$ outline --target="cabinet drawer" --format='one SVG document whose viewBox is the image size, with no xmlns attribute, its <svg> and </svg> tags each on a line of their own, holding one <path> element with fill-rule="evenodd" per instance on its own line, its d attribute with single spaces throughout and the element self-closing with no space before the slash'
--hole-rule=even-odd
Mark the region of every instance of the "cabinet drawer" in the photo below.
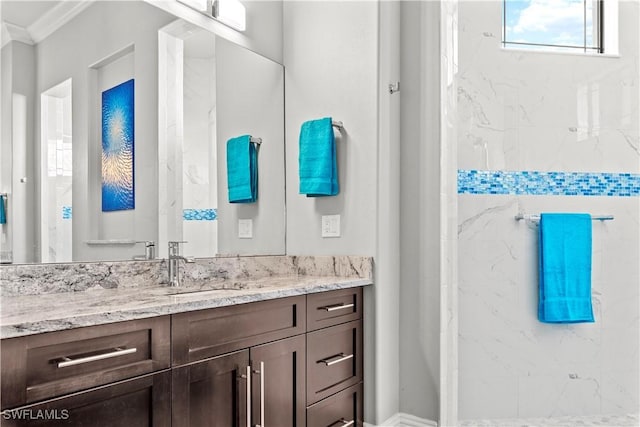
<svg viewBox="0 0 640 427">
<path fill-rule="evenodd" d="M 307 405 L 312 404 L 355 384 L 362 380 L 362 340 L 361 321 L 354 321 L 307 334 Z"/>
<path fill-rule="evenodd" d="M 363 426 L 363 384 L 359 383 L 307 408 L 307 427 L 340 427 L 351 426 L 349 427 Z"/>
<path fill-rule="evenodd" d="M 172 322 L 173 352 L 173 365 L 179 365 L 188 363 L 299 334 L 305 333 L 305 296 L 293 297 L 204 310 L 173 315 Z"/>
<path fill-rule="evenodd" d="M 307 320 L 308 330 L 311 331 L 355 320 L 360 319 L 362 315 L 362 288 L 347 289 L 308 295 L 307 300 Z"/>
<path fill-rule="evenodd" d="M 133 377 L 170 367 L 170 320 L 168 316 L 116 323 L 2 340 L 2 409 L 9 408 Z"/>
<path fill-rule="evenodd" d="M 170 391 L 171 375 L 169 370 L 147 375 L 71 395 L 67 397 L 54 399 L 16 409 L 4 410 L 1 423 L 3 427 L 54 427 L 58 426 L 73 427 L 130 427 L 134 426 L 155 427 L 171 427 L 171 408 Z"/>
</svg>

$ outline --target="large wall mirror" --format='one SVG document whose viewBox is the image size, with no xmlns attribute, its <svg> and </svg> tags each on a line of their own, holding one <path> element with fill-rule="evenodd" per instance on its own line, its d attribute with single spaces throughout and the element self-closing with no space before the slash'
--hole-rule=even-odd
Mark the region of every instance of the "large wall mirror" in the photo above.
<svg viewBox="0 0 640 427">
<path fill-rule="evenodd" d="M 0 263 L 15 263 L 128 260 L 146 256 L 145 242 L 155 243 L 155 257 L 166 257 L 169 240 L 186 241 L 181 252 L 193 256 L 285 254 L 284 77 L 281 65 L 144 1 L 31 2 L 3 0 L 0 11 L 3 22 L 0 151 L 0 190 L 7 223 L 0 224 Z M 257 151 L 258 199 L 254 203 L 230 204 L 227 197 L 227 140 L 246 134 L 262 141 Z M 43 23 L 64 11 L 67 21 L 53 29 Z M 105 208 L 105 197 L 117 205 Z"/>
</svg>

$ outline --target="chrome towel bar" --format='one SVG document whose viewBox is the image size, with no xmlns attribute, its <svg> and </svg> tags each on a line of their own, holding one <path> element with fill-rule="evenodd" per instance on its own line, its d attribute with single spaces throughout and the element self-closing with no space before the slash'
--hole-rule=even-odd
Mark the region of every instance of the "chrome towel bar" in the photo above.
<svg viewBox="0 0 640 427">
<path fill-rule="evenodd" d="M 540 215 L 536 214 L 530 214 L 518 213 L 515 217 L 516 220 L 525 220 L 532 221 L 536 222 L 540 220 Z M 592 215 L 591 217 L 594 221 L 598 220 L 600 221 L 611 220 L 615 219 L 613 215 Z"/>
</svg>

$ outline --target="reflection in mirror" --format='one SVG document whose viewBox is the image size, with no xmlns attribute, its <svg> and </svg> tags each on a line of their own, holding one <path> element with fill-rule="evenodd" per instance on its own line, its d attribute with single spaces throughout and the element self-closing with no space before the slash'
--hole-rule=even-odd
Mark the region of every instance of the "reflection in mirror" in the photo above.
<svg viewBox="0 0 640 427">
<path fill-rule="evenodd" d="M 2 0 L 3 29 L 1 70 L 0 193 L 6 193 L 7 224 L 0 224 L 0 262 L 18 263 L 133 259 L 150 252 L 145 242 L 154 242 L 156 257 L 166 257 L 167 240 L 188 240 L 182 249 L 186 255 L 207 256 L 218 254 L 284 254 L 284 112 L 282 66 L 186 22 L 145 1 L 33 2 Z M 102 93 L 130 79 L 134 79 L 134 209 L 104 212 L 102 208 Z M 259 200 L 251 205 L 238 206 L 227 203 L 226 178 L 226 140 L 242 134 L 256 135 L 265 141 L 259 155 Z M 238 239 L 238 220 L 253 220 L 253 238 Z M 180 44 L 184 56 L 171 58 Z M 71 19 L 53 20 L 63 14 Z M 65 23 L 51 27 L 52 21 Z"/>
<path fill-rule="evenodd" d="M 70 79 L 46 91 L 41 94 L 41 117 L 40 122 L 42 133 L 41 142 L 42 164 L 40 188 L 41 209 L 40 238 L 41 262 L 59 262 L 72 261 L 72 248 L 73 244 L 72 233 L 72 153 L 73 149 L 72 134 L 72 83 Z"/>
<path fill-rule="evenodd" d="M 160 241 L 186 241 L 184 253 L 198 257 L 216 255 L 284 253 L 284 180 L 283 73 L 280 65 L 179 19 L 160 31 L 159 134 L 160 176 L 159 183 Z M 231 204 L 227 202 L 226 143 L 230 138 L 248 134 L 263 141 L 258 150 L 258 201 L 250 204 Z M 240 237 L 239 223 L 251 222 L 251 235 Z M 160 244 L 159 251 L 164 258 L 166 248 Z"/>
</svg>

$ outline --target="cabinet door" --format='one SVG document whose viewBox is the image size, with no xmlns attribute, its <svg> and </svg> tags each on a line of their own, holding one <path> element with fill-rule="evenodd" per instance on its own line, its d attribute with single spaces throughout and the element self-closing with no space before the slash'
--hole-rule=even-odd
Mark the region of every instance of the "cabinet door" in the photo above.
<svg viewBox="0 0 640 427">
<path fill-rule="evenodd" d="M 247 414 L 247 368 L 249 364 L 249 350 L 243 350 L 238 352 L 173 369 L 172 382 L 172 399 L 173 403 L 172 420 L 172 427 L 190 426 L 195 427 L 236 427 L 248 425 Z"/>
<path fill-rule="evenodd" d="M 252 425 L 264 427 L 305 427 L 305 407 L 305 336 L 302 335 L 250 348 L 252 372 Z"/>
<path fill-rule="evenodd" d="M 121 382 L 61 398 L 2 412 L 2 426 L 21 427 L 60 427 L 170 427 L 171 410 L 170 393 L 170 371 L 166 371 Z"/>
</svg>

